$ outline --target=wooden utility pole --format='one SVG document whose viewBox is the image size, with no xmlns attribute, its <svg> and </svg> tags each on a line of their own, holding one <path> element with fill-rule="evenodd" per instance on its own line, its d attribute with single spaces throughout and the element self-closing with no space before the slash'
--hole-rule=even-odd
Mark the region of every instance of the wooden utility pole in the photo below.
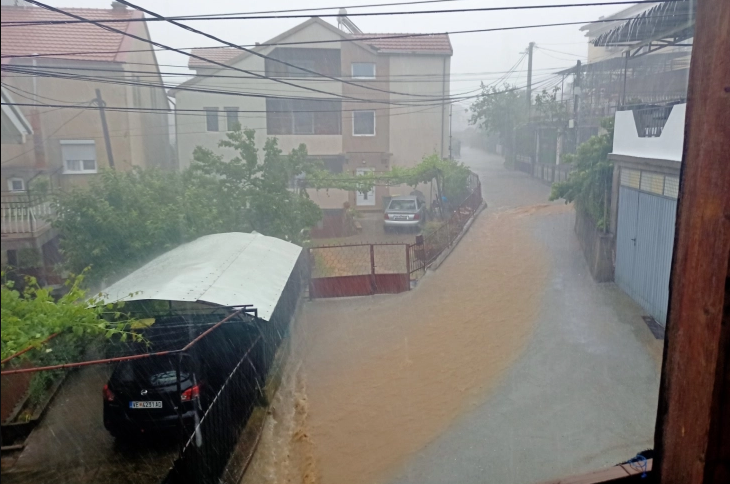
<svg viewBox="0 0 730 484">
<path fill-rule="evenodd" d="M 681 169 L 676 231 L 670 283 L 670 300 L 655 438 L 656 457 L 654 469 L 660 484 L 717 484 L 730 482 L 730 165 L 730 28 L 730 3 L 726 0 L 698 0 L 688 89 L 683 160 Z"/>
<path fill-rule="evenodd" d="M 105 104 L 102 98 L 101 94 L 100 89 L 95 89 L 96 97 L 95 101 L 99 109 L 102 127 L 105 143 L 107 156 L 109 165 L 111 169 L 115 169 L 115 167 L 107 122 L 105 112 Z"/>
</svg>

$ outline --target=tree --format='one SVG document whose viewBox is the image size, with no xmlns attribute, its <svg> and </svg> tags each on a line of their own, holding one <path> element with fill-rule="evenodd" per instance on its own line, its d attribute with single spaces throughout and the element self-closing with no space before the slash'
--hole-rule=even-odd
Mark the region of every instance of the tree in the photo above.
<svg viewBox="0 0 730 484">
<path fill-rule="evenodd" d="M 223 156 L 201 147 L 195 148 L 193 165 L 182 173 L 139 168 L 129 172 L 104 171 L 86 187 L 60 193 L 56 201 L 57 215 L 53 225 L 60 231 L 62 249 L 68 269 L 76 273 L 90 266 L 87 282 L 96 283 L 102 280 L 119 278 L 156 256 L 181 244 L 208 234 L 226 232 L 257 232 L 295 242 L 301 242 L 303 229 L 314 226 L 322 215 L 319 207 L 310 200 L 305 190 L 290 190 L 290 182 L 297 175 L 311 173 L 321 168 L 321 163 L 309 160 L 305 146 L 301 145 L 288 155 L 283 155 L 274 137 L 266 141 L 261 158 L 255 144 L 253 130 L 228 132 L 219 145 L 234 151 L 233 159 L 226 161 Z"/>
<path fill-rule="evenodd" d="M 495 133 L 499 135 L 508 153 L 507 159 L 514 159 L 515 130 L 525 124 L 527 116 L 526 101 L 525 94 L 519 90 L 516 86 L 505 83 L 501 89 L 494 86 L 485 86 L 482 82 L 482 91 L 470 108 L 472 114 L 469 124 L 476 125 L 489 133 Z"/>
<path fill-rule="evenodd" d="M 125 331 L 131 322 L 120 311 L 124 303 L 105 304 L 100 295 L 87 299 L 86 292 L 80 288 L 85 275 L 74 276 L 67 281 L 67 292 L 57 300 L 52 297 L 50 289 L 39 287 L 34 278 L 27 278 L 25 286 L 22 292 L 16 289 L 12 281 L 5 281 L 4 274 L 1 288 L 2 308 L 2 360 L 29 347 L 40 347 L 42 342 L 55 333 L 61 333 L 64 337 L 78 340 L 99 335 L 109 337 L 120 334 L 123 340 L 133 333 Z"/>
<path fill-rule="evenodd" d="M 599 228 L 609 230 L 610 221 L 606 215 L 611 203 L 611 192 L 613 172 L 613 163 L 607 158 L 613 147 L 613 132 L 614 120 L 611 118 L 602 120 L 601 125 L 607 132 L 592 137 L 578 147 L 575 154 L 566 155 L 565 162 L 573 165 L 574 169 L 565 181 L 554 183 L 551 191 L 550 200 L 565 199 L 567 203 L 575 201 L 577 209 L 582 210 L 590 216 Z"/>
<path fill-rule="evenodd" d="M 535 98 L 534 107 L 539 119 L 539 123 L 543 126 L 548 127 L 552 127 L 562 131 L 567 127 L 569 116 L 566 105 L 558 100 L 557 96 L 560 91 L 560 87 L 555 87 L 549 92 L 544 89 Z"/>
<path fill-rule="evenodd" d="M 254 141 L 255 130 L 227 132 L 227 138 L 218 143 L 220 147 L 232 149 L 237 155 L 225 162 L 223 155 L 219 155 L 206 148 L 198 147 L 194 150 L 191 171 L 203 175 L 206 180 L 214 180 L 221 200 L 221 207 L 231 211 L 229 215 L 236 225 L 246 232 L 254 231 L 295 242 L 301 242 L 303 230 L 313 226 L 321 219 L 321 210 L 310 198 L 305 189 L 292 190 L 289 185 L 296 177 L 309 176 L 323 169 L 322 163 L 309 158 L 306 146 L 302 143 L 288 155 L 283 155 L 276 138 L 267 138 L 263 150 L 263 158 L 260 157 Z"/>
<path fill-rule="evenodd" d="M 395 186 L 404 184 L 415 188 L 419 184 L 435 181 L 438 198 L 446 197 L 451 204 L 459 204 L 469 193 L 468 181 L 471 171 L 462 163 L 453 160 L 442 159 L 438 154 L 434 153 L 424 157 L 420 163 L 413 167 L 406 168 L 400 167 L 393 167 L 390 171 L 372 172 L 354 177 L 349 173 L 334 174 L 320 170 L 313 170 L 309 176 L 302 180 L 303 186 L 319 189 L 339 189 L 353 191 L 367 192 L 377 185 Z"/>
</svg>

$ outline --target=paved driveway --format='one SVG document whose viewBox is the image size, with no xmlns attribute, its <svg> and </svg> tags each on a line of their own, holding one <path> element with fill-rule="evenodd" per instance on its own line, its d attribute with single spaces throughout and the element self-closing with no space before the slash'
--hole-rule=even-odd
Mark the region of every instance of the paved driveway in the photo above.
<svg viewBox="0 0 730 484">
<path fill-rule="evenodd" d="M 415 290 L 401 295 L 317 301 L 307 305 L 292 337 L 293 353 L 262 440 L 245 482 L 296 481 L 330 483 L 529 483 L 617 463 L 652 445 L 662 342 L 655 341 L 641 319 L 641 310 L 612 284 L 596 284 L 591 279 L 573 232 L 573 209 L 561 203 L 546 203 L 550 188 L 525 175 L 503 169 L 500 158 L 464 148 L 462 159 L 480 175 L 489 209 L 481 215 L 453 253 L 437 271 L 426 276 Z"/>
</svg>

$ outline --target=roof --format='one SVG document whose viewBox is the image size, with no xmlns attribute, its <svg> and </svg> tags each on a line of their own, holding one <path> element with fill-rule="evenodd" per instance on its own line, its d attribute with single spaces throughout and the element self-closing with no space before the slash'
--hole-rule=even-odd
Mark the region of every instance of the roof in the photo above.
<svg viewBox="0 0 730 484">
<path fill-rule="evenodd" d="M 396 33 L 365 33 L 361 34 L 354 34 L 353 37 L 358 39 L 374 48 L 380 53 L 408 53 L 431 54 L 451 55 L 453 51 L 448 34 L 433 34 L 429 35 Z M 408 35 L 416 35 L 411 37 L 403 37 Z"/>
<path fill-rule="evenodd" d="M 22 55 L 43 54 L 47 58 L 58 58 L 113 62 L 121 62 L 123 57 L 119 52 L 125 36 L 119 33 L 111 32 L 90 23 L 70 23 L 72 24 L 32 25 L 17 27 L 6 26 L 0 29 L 2 48 L 2 55 Z M 41 22 L 65 20 L 73 19 L 63 14 L 36 7 L 3 7 L 1 11 L 3 22 Z M 99 21 L 128 18 L 142 18 L 143 14 L 135 10 L 120 9 L 67 8 L 63 10 L 88 19 Z M 119 30 L 127 31 L 130 25 L 129 21 L 111 24 Z M 79 55 L 74 53 L 87 52 L 92 50 L 99 53 Z M 11 58 L 2 58 L 4 63 Z"/>
<path fill-rule="evenodd" d="M 616 20 L 614 19 L 624 19 L 634 17 L 660 3 L 640 3 L 622 9 L 611 15 L 598 17 L 603 22 L 591 22 L 580 27 L 579 31 L 585 31 L 587 37 L 594 38 L 604 32 L 621 24 L 622 20 Z M 612 23 L 610 20 L 615 20 Z"/>
<path fill-rule="evenodd" d="M 276 238 L 254 233 L 222 233 L 205 236 L 178 247 L 158 257 L 105 290 L 108 301 L 163 300 L 201 302 L 224 306 L 231 306 L 249 304 L 257 308 L 259 318 L 269 321 L 302 250 L 299 246 Z"/>
<path fill-rule="evenodd" d="M 379 53 L 410 53 L 444 55 L 452 55 L 453 51 L 448 34 L 380 34 L 376 33 L 350 34 L 340 30 L 316 16 L 262 44 L 252 50 L 258 50 L 280 42 L 304 27 L 313 23 L 317 23 L 341 35 L 343 40 L 360 39 L 360 43 L 369 46 Z M 230 47 L 213 47 L 209 48 L 194 48 L 190 53 L 222 63 L 230 63 L 244 54 L 242 50 Z M 188 64 L 189 69 L 212 68 L 219 68 L 214 64 L 190 57 Z M 408 35 L 416 35 L 413 37 L 403 37 Z"/>
<path fill-rule="evenodd" d="M 226 63 L 241 54 L 242 51 L 238 49 L 230 47 L 214 47 L 210 48 L 194 48 L 191 50 L 191 54 L 222 63 Z M 188 67 L 191 69 L 210 68 L 219 68 L 215 64 L 191 57 L 189 57 Z"/>
<path fill-rule="evenodd" d="M 671 39 L 676 42 L 690 38 L 694 35 L 694 20 L 696 16 L 696 4 L 694 0 L 676 0 L 671 2 L 662 3 L 644 11 L 630 20 L 625 21 L 600 35 L 592 40 L 594 46 L 604 46 L 633 44 L 665 39 Z"/>
</svg>

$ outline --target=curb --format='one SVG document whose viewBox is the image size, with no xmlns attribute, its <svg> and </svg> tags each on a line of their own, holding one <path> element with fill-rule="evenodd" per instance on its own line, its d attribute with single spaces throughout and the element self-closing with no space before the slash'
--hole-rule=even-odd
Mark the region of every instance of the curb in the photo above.
<svg viewBox="0 0 730 484">
<path fill-rule="evenodd" d="M 477 209 L 474 214 L 465 225 L 460 233 L 449 247 L 444 250 L 428 268 L 428 271 L 435 271 L 448 257 L 466 233 L 482 211 L 487 208 L 487 203 L 483 200 L 481 204 Z"/>
</svg>

